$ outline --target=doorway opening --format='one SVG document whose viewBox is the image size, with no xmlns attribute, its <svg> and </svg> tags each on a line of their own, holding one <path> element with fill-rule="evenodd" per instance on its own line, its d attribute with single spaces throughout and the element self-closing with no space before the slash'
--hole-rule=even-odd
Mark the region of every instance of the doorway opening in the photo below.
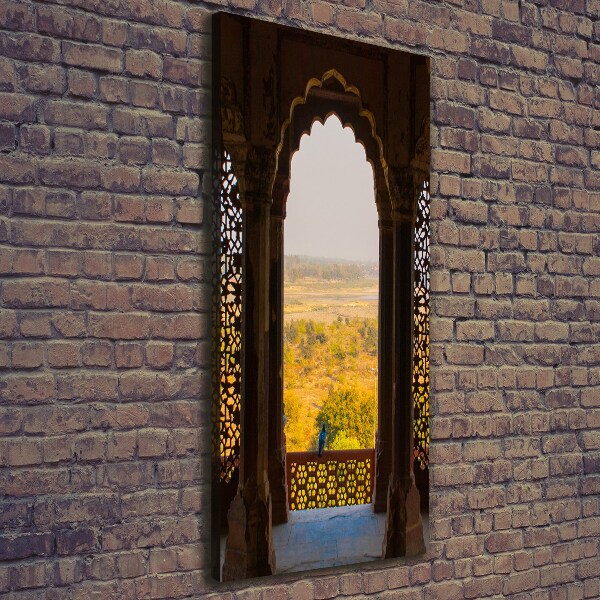
<svg viewBox="0 0 600 600">
<path fill-rule="evenodd" d="M 284 332 L 283 389 L 289 521 L 273 529 L 278 572 L 299 571 L 374 560 L 380 556 L 385 529 L 385 516 L 373 512 L 375 453 L 378 407 L 377 385 L 378 371 L 379 234 L 373 169 L 350 127 L 345 127 L 333 113 L 323 121 L 314 120 L 309 134 L 303 135 L 291 161 L 290 187 L 284 224 Z M 326 540 L 315 553 L 314 538 Z"/>
<path fill-rule="evenodd" d="M 372 503 L 375 438 L 377 419 L 378 334 L 378 272 L 379 236 L 373 171 L 362 145 L 355 140 L 354 132 L 333 113 L 323 122 L 314 120 L 309 135 L 302 136 L 298 151 L 292 156 L 290 186 L 284 225 L 284 331 L 283 391 L 289 500 L 290 511 Z"/>
</svg>

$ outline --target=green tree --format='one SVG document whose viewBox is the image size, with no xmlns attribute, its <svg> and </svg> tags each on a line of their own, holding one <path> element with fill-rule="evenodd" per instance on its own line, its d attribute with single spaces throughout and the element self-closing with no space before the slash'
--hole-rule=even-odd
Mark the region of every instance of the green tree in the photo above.
<svg viewBox="0 0 600 600">
<path fill-rule="evenodd" d="M 376 403 L 375 396 L 355 386 L 346 386 L 330 387 L 328 395 L 317 417 L 317 422 L 319 426 L 324 423 L 327 433 L 328 447 L 333 449 L 342 447 L 348 448 L 351 442 L 353 448 L 370 448 L 374 446 Z"/>
<path fill-rule="evenodd" d="M 357 438 L 353 437 L 349 437 L 344 434 L 340 432 L 329 447 L 332 450 L 337 450 L 360 449 L 361 445 Z"/>
</svg>

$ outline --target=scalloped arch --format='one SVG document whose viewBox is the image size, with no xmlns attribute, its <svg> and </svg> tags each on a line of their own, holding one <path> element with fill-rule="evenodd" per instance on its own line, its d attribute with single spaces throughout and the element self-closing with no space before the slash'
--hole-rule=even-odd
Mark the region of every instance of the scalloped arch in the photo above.
<svg viewBox="0 0 600 600">
<path fill-rule="evenodd" d="M 337 111 L 330 111 L 326 116 L 316 115 L 311 122 L 311 126 L 317 120 L 323 123 L 331 114 L 335 114 L 341 122 L 343 127 L 350 127 L 354 134 L 355 140 L 364 147 L 367 161 L 372 164 L 375 175 L 376 169 L 373 163 L 375 159 L 379 161 L 388 187 L 388 167 L 385 157 L 382 138 L 377 133 L 375 117 L 372 112 L 364 107 L 359 89 L 355 86 L 349 84 L 342 74 L 335 69 L 330 69 L 324 73 L 320 79 L 313 77 L 307 83 L 303 96 L 298 96 L 291 102 L 289 114 L 281 126 L 280 139 L 277 149 L 277 157 L 281 152 L 287 131 L 294 117 L 294 113 L 297 107 L 307 104 L 311 90 L 315 88 L 322 88 L 328 80 L 335 79 L 342 87 L 345 93 L 350 93 L 358 98 L 359 103 L 358 118 L 364 118 L 369 122 L 372 137 L 375 141 L 379 150 L 379 156 L 375 157 L 369 156 L 367 143 L 356 135 L 357 128 L 355 123 L 345 120 Z M 290 155 L 290 159 L 297 150 L 296 148 Z M 310 129 L 302 133 L 310 134 Z"/>
<path fill-rule="evenodd" d="M 367 144 L 357 134 L 356 128 L 352 122 L 348 122 L 344 120 L 337 110 L 331 110 L 323 115 L 314 115 L 310 122 L 310 129 L 303 129 L 299 136 L 299 140 L 306 135 L 312 135 L 314 126 L 318 121 L 323 127 L 332 115 L 337 118 L 343 128 L 349 128 L 352 132 L 354 139 L 354 143 L 359 144 L 362 148 L 364 152 L 366 162 L 372 167 L 374 183 L 376 180 L 376 167 L 373 163 L 372 159 L 369 155 Z M 300 144 L 298 148 L 294 149 L 290 156 L 290 162 L 293 157 L 300 149 Z"/>
</svg>

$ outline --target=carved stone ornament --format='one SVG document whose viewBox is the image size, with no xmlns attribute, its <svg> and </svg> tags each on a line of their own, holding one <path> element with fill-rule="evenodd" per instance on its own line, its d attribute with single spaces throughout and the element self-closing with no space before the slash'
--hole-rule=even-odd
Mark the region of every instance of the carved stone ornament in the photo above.
<svg viewBox="0 0 600 600">
<path fill-rule="evenodd" d="M 263 113 L 266 118 L 264 128 L 264 135 L 266 139 L 276 139 L 278 129 L 276 89 L 275 66 L 275 56 L 273 53 L 272 62 L 267 75 L 263 80 Z"/>
<path fill-rule="evenodd" d="M 418 139 L 415 144 L 414 155 L 415 160 L 424 164 L 429 164 L 430 160 L 430 116 L 426 115 L 422 120 Z"/>
<path fill-rule="evenodd" d="M 277 165 L 277 158 L 275 148 L 260 146 L 248 146 L 244 169 L 243 196 L 243 202 L 264 202 L 271 203 Z"/>
<path fill-rule="evenodd" d="M 221 81 L 221 113 L 222 127 L 224 138 L 230 139 L 235 139 L 244 140 L 244 125 L 242 112 L 237 102 L 237 95 L 234 83 L 229 77 L 223 77 Z"/>
<path fill-rule="evenodd" d="M 390 168 L 388 172 L 390 193 L 392 203 L 394 219 L 408 219 L 414 221 L 416 214 L 417 198 L 414 177 L 411 169 L 394 168 Z"/>
</svg>

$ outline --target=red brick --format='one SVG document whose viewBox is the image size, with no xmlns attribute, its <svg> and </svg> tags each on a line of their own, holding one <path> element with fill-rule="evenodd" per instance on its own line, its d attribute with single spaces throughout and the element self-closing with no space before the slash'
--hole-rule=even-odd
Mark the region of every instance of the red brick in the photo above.
<svg viewBox="0 0 600 600">
<path fill-rule="evenodd" d="M 202 262 L 195 259 L 180 259 L 177 264 L 176 270 L 178 278 L 184 281 L 201 281 L 204 270 L 204 267 Z"/>
<path fill-rule="evenodd" d="M 154 140 L 152 146 L 152 162 L 158 165 L 177 166 L 181 160 L 181 148 L 176 142 L 165 140 Z"/>
<path fill-rule="evenodd" d="M 54 539 L 54 535 L 50 533 L 37 534 L 35 533 L 28 533 L 15 536 L 4 536 L 0 537 L 0 558 L 3 560 L 26 558 L 32 556 L 48 556 L 52 554 Z"/>
<path fill-rule="evenodd" d="M 44 375 L 30 374 L 25 378 L 19 375 L 6 376 L 3 382 L 4 386 L 0 390 L 0 397 L 5 403 L 9 401 L 13 404 L 45 404 L 56 398 L 56 385 L 54 379 L 51 375 Z"/>
<path fill-rule="evenodd" d="M 0 180 L 9 183 L 24 184 L 33 182 L 35 175 L 35 165 L 29 160 L 6 155 L 0 155 Z"/>
<path fill-rule="evenodd" d="M 81 156 L 84 154 L 84 139 L 83 132 L 78 130 L 67 130 L 56 128 L 55 130 L 54 143 L 55 153 L 60 155 Z"/>
<path fill-rule="evenodd" d="M 72 160 L 47 160 L 40 165 L 39 172 L 40 181 L 48 185 L 57 185 L 77 189 L 96 188 L 100 186 L 100 170 L 97 165 L 86 161 L 77 161 Z"/>
<path fill-rule="evenodd" d="M 432 167 L 439 171 L 447 171 L 464 174 L 470 174 L 471 170 L 471 158 L 468 154 L 438 150 L 432 156 Z"/>
<path fill-rule="evenodd" d="M 0 55 L 11 58 L 28 61 L 41 62 L 58 63 L 60 59 L 60 42 L 47 37 L 28 33 L 4 32 L 0 32 Z"/>
<path fill-rule="evenodd" d="M 117 567 L 120 576 L 124 578 L 139 577 L 146 574 L 145 559 L 143 553 L 138 553 L 126 552 L 128 553 L 119 554 L 117 558 Z"/>
<path fill-rule="evenodd" d="M 114 157 L 116 153 L 117 141 L 117 136 L 114 134 L 106 134 L 98 132 L 88 132 L 86 136 L 87 144 L 87 156 L 94 158 L 102 158 L 106 159 Z"/>
<path fill-rule="evenodd" d="M 187 172 L 147 169 L 143 173 L 143 190 L 149 193 L 160 194 L 189 195 L 196 195 L 199 183 L 197 173 Z"/>
<path fill-rule="evenodd" d="M 160 54 L 165 54 L 182 55 L 186 53 L 187 39 L 186 32 L 182 30 L 175 30 L 162 27 L 155 27 L 149 28 L 138 24 L 132 23 L 128 29 L 127 44 L 135 48 L 144 49 L 150 49 Z"/>
<path fill-rule="evenodd" d="M 188 60 L 171 57 L 166 57 L 163 62 L 163 76 L 166 80 L 190 86 L 201 86 L 202 82 L 201 65 L 200 61 L 194 60 Z"/>
<path fill-rule="evenodd" d="M 5 306 L 16 307 L 30 307 L 34 308 L 67 306 L 68 302 L 68 281 L 53 279 L 12 280 L 5 282 L 2 289 L 2 299 Z"/>
<path fill-rule="evenodd" d="M 148 316 L 143 314 L 90 314 L 88 321 L 88 329 L 91 336 L 95 337 L 124 340 L 145 339 L 148 335 L 150 322 Z"/>
<path fill-rule="evenodd" d="M 4 28 L 19 31 L 31 31 L 35 29 L 35 15 L 33 7 L 19 3 L 6 0 L 0 7 L 0 23 Z"/>
<path fill-rule="evenodd" d="M 118 368 L 134 368 L 142 366 L 144 353 L 142 345 L 130 343 L 118 343 L 115 347 L 115 363 Z"/>
<path fill-rule="evenodd" d="M 310 7 L 312 20 L 317 24 L 323 24 L 321 25 L 331 24 L 333 20 L 333 8 L 330 4 L 323 2 L 313 2 Z"/>
<path fill-rule="evenodd" d="M 146 209 L 146 218 L 148 222 L 161 223 L 169 222 L 173 219 L 174 211 L 173 200 L 167 197 L 163 198 L 159 197 L 150 197 L 147 202 Z"/>
<path fill-rule="evenodd" d="M 22 125 L 20 129 L 20 136 L 19 143 L 22 150 L 28 153 L 42 155 L 49 154 L 51 150 L 51 135 L 50 128 L 42 125 Z"/>
<path fill-rule="evenodd" d="M 72 127 L 80 127 L 86 129 L 103 129 L 107 128 L 108 122 L 108 108 L 98 105 L 91 105 L 85 102 L 72 102 L 60 100 L 54 100 L 47 103 L 44 112 L 45 123 L 57 125 L 64 125 Z"/>
<path fill-rule="evenodd" d="M 68 82 L 69 92 L 74 96 L 79 96 L 88 98 L 92 98 L 96 95 L 97 89 L 97 84 L 96 79 L 92 73 L 76 69 L 70 69 L 68 73 Z"/>
<path fill-rule="evenodd" d="M 151 109 L 159 107 L 159 88 L 157 84 L 146 82 L 140 82 L 132 81 L 129 85 L 131 101 L 132 105 Z"/>
<path fill-rule="evenodd" d="M 147 50 L 128 50 L 125 55 L 125 68 L 127 72 L 136 77 L 149 77 L 155 79 L 159 79 L 162 71 L 162 59 L 157 53 Z"/>
<path fill-rule="evenodd" d="M 65 368 L 76 367 L 80 365 L 80 351 L 78 343 L 66 342 L 57 342 L 48 346 L 47 353 L 48 365 L 54 368 Z"/>
<path fill-rule="evenodd" d="M 64 62 L 70 65 L 102 71 L 117 73 L 121 72 L 123 67 L 123 62 L 122 51 L 97 45 L 83 44 L 65 41 L 63 44 L 63 52 Z"/>
<path fill-rule="evenodd" d="M 84 343 L 82 347 L 82 360 L 84 365 L 91 366 L 110 367 L 112 364 L 113 346 L 109 343 L 95 342 Z"/>
<path fill-rule="evenodd" d="M 99 77 L 99 88 L 100 98 L 104 101 L 111 103 L 129 103 L 129 91 L 128 80 L 125 78 L 110 76 Z"/>
<path fill-rule="evenodd" d="M 469 47 L 469 39 L 467 34 L 450 29 L 440 28 L 433 28 L 430 32 L 427 38 L 427 42 L 430 47 L 444 50 L 451 53 L 459 53 L 463 54 L 467 52 Z"/>
<path fill-rule="evenodd" d="M 25 88 L 31 92 L 40 92 L 60 95 L 66 90 L 65 73 L 62 67 L 46 65 L 42 67 L 35 65 L 26 65 L 18 70 L 20 80 Z"/>
<path fill-rule="evenodd" d="M 173 344 L 161 343 L 152 343 L 147 345 L 145 350 L 146 358 L 146 364 L 152 368 L 161 369 L 169 368 L 172 365 L 174 353 L 174 349 Z"/>
<path fill-rule="evenodd" d="M 203 218 L 203 205 L 195 200 L 189 199 L 179 201 L 176 216 L 177 221 L 181 223 L 198 225 L 202 224 Z"/>
<path fill-rule="evenodd" d="M 356 34 L 370 36 L 376 36 L 381 32 L 382 26 L 382 20 L 381 16 L 375 13 L 370 14 L 363 11 L 355 11 L 338 9 L 336 20 L 338 26 L 341 30 L 350 31 Z"/>
<path fill-rule="evenodd" d="M 124 255 L 115 255 L 114 259 L 115 273 L 116 278 L 121 279 L 140 279 L 142 274 L 144 265 L 143 257 L 136 255 L 122 254 Z"/>
<path fill-rule="evenodd" d="M 148 281 L 172 281 L 175 279 L 174 266 L 173 261 L 167 258 L 152 257 L 148 257 L 146 263 L 146 277 Z"/>
<path fill-rule="evenodd" d="M 42 366 L 44 362 L 44 350 L 42 345 L 29 343 L 14 343 L 12 349 L 12 363 L 14 368 L 36 368 Z"/>
<path fill-rule="evenodd" d="M 99 19 L 90 14 L 68 10 L 62 7 L 54 6 L 40 6 L 38 9 L 38 30 L 58 37 L 64 37 L 70 39 L 78 39 L 86 41 L 99 41 L 101 33 L 101 24 Z"/>
<path fill-rule="evenodd" d="M 113 112 L 113 125 L 116 132 L 135 135 L 146 135 L 146 130 L 149 137 L 172 137 L 173 133 L 173 120 L 171 116 L 154 111 L 142 109 L 136 109 L 116 108 Z"/>
<path fill-rule="evenodd" d="M 8 123 L 2 123 L 0 126 L 0 150 L 12 150 L 16 147 L 17 134 L 16 136 L 17 131 L 15 125 Z"/>
<path fill-rule="evenodd" d="M 113 192 L 122 192 L 129 193 L 139 191 L 141 178 L 141 174 L 139 168 L 113 165 L 104 169 L 101 175 L 102 187 L 107 190 Z"/>
<path fill-rule="evenodd" d="M 46 200 L 46 216 L 50 217 L 73 218 L 76 213 L 76 197 L 75 193 L 68 191 L 50 191 L 45 194 Z"/>
</svg>

